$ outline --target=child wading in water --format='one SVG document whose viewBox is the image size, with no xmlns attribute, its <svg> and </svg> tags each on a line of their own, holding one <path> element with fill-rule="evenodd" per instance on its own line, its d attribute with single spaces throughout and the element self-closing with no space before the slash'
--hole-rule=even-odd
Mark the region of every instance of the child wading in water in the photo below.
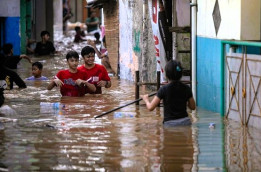
<svg viewBox="0 0 261 172">
<path fill-rule="evenodd" d="M 149 100 L 148 95 L 143 95 L 141 96 L 145 102 L 146 104 L 147 109 L 151 111 L 155 109 L 156 106 L 160 103 L 161 99 L 163 99 L 164 109 L 164 121 L 163 119 L 164 126 L 171 126 L 190 125 L 191 121 L 186 110 L 187 106 L 192 110 L 195 110 L 196 106 L 195 107 L 195 102 L 190 87 L 180 82 L 180 80 L 182 76 L 182 67 L 179 61 L 171 60 L 166 64 L 165 68 L 166 76 L 170 81 L 170 83 L 161 87 L 158 91 L 156 96 L 155 96 L 151 102 Z"/>
<path fill-rule="evenodd" d="M 42 63 L 38 62 L 34 62 L 32 65 L 32 75 L 34 75 L 30 77 L 25 80 L 48 80 L 48 78 L 44 76 L 42 76 L 42 71 L 43 67 Z"/>
</svg>

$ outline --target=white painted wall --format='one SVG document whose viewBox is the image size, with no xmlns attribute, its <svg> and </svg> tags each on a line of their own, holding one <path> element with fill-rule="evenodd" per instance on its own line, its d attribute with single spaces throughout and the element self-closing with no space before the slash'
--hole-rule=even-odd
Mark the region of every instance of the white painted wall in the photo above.
<svg viewBox="0 0 261 172">
<path fill-rule="evenodd" d="M 219 4 L 221 16 L 221 22 L 220 26 L 219 31 L 216 36 L 213 18 L 212 14 L 214 9 L 214 7 L 216 0 L 199 0 L 198 3 L 197 25 L 197 35 L 200 36 L 212 38 L 229 39 L 240 39 L 240 7 L 241 5 L 240 0 L 224 1 L 219 1 Z"/>
<path fill-rule="evenodd" d="M 20 17 L 20 0 L 0 0 L 0 17 Z"/>
<path fill-rule="evenodd" d="M 197 25 L 197 35 L 199 36 L 213 38 L 224 39 L 247 40 L 260 40 L 260 0 L 251 0 L 251 2 L 248 0 L 219 0 L 219 5 L 221 16 L 221 22 L 219 30 L 216 36 L 212 12 L 213 14 L 214 7 L 216 0 L 200 0 L 198 2 Z"/>
</svg>

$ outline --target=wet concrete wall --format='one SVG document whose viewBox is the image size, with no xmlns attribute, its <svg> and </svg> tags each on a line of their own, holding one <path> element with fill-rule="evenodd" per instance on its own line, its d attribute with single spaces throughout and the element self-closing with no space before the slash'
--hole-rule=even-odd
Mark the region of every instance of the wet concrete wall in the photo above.
<svg viewBox="0 0 261 172">
<path fill-rule="evenodd" d="M 119 58 L 120 74 L 120 78 L 127 79 L 133 81 L 135 80 L 135 71 L 139 70 L 140 72 L 141 81 L 156 80 L 156 62 L 154 45 L 149 15 L 147 9 L 146 12 L 148 17 L 145 21 L 145 26 L 143 31 L 143 1 L 133 0 L 125 1 L 127 0 L 119 0 L 119 10 L 120 33 Z"/>
<path fill-rule="evenodd" d="M 134 11 L 133 9 L 136 7 L 130 7 L 128 1 L 119 1 L 119 7 L 120 33 L 120 40 L 119 51 L 120 55 L 119 59 L 120 73 L 120 77 L 124 79 L 132 80 L 133 82 L 134 78 L 135 70 L 138 70 L 138 55 L 140 55 L 140 38 L 139 40 L 140 33 L 140 29 L 138 29 L 137 25 L 135 26 L 134 19 L 133 21 Z M 136 46 L 136 50 L 137 54 L 135 54 L 134 49 L 135 44 L 133 32 L 137 35 L 136 39 L 137 41 Z M 135 10 L 136 14 L 140 12 L 136 11 Z M 136 21 L 139 20 L 138 18 Z M 136 27 L 136 28 L 135 30 L 134 27 Z"/>
<path fill-rule="evenodd" d="M 155 47 L 152 30 L 151 21 L 151 16 L 149 13 L 147 0 L 144 4 L 144 9 L 145 11 L 144 16 L 142 22 L 143 20 L 142 34 L 141 47 L 142 54 L 140 59 L 139 60 L 140 80 L 143 82 L 156 82 L 156 72 L 157 74 L 156 68 L 156 64 Z"/>
<path fill-rule="evenodd" d="M 34 34 L 36 41 L 41 41 L 41 37 L 40 35 L 41 31 L 46 30 L 50 32 L 50 40 L 53 41 L 53 36 L 54 16 L 53 18 L 54 13 L 53 0 L 46 0 L 44 1 L 34 1 L 36 2 L 35 7 L 35 27 L 35 34 Z"/>
</svg>

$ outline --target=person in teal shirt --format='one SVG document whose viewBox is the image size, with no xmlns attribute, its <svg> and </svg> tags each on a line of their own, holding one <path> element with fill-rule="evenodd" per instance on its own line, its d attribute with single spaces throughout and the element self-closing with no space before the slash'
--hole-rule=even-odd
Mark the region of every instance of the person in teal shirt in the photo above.
<svg viewBox="0 0 261 172">
<path fill-rule="evenodd" d="M 98 17 L 96 17 L 96 12 L 92 12 L 89 18 L 86 19 L 87 31 L 88 33 L 93 34 L 97 32 L 99 33 L 99 27 L 98 27 L 100 22 Z"/>
</svg>

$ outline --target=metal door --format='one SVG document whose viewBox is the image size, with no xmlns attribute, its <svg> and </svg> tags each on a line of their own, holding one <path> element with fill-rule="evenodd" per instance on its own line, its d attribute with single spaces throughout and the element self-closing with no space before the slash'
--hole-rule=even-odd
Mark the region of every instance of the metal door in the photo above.
<svg viewBox="0 0 261 172">
<path fill-rule="evenodd" d="M 226 91 L 225 89 L 226 95 L 226 115 L 227 119 L 228 117 L 236 120 L 242 122 L 240 123 L 244 124 L 243 105 L 242 92 L 243 85 L 242 87 L 243 81 L 243 75 L 244 71 L 243 67 L 244 59 L 244 54 L 234 53 L 228 53 L 226 57 L 226 68 L 225 72 L 226 84 Z"/>
<path fill-rule="evenodd" d="M 246 110 L 246 125 L 249 125 L 261 128 L 261 78 L 261 56 L 259 55 L 248 55 L 248 54 L 245 56 L 246 60 L 245 68 L 246 74 L 245 73 L 246 97 L 246 104 L 245 102 Z"/>
<path fill-rule="evenodd" d="M 261 128 L 261 55 L 253 55 L 242 53 L 229 53 L 226 57 L 226 70 L 225 75 L 226 81 L 226 85 L 225 89 L 226 93 L 226 117 L 240 121 L 244 125 L 248 125 L 257 127 Z"/>
</svg>

